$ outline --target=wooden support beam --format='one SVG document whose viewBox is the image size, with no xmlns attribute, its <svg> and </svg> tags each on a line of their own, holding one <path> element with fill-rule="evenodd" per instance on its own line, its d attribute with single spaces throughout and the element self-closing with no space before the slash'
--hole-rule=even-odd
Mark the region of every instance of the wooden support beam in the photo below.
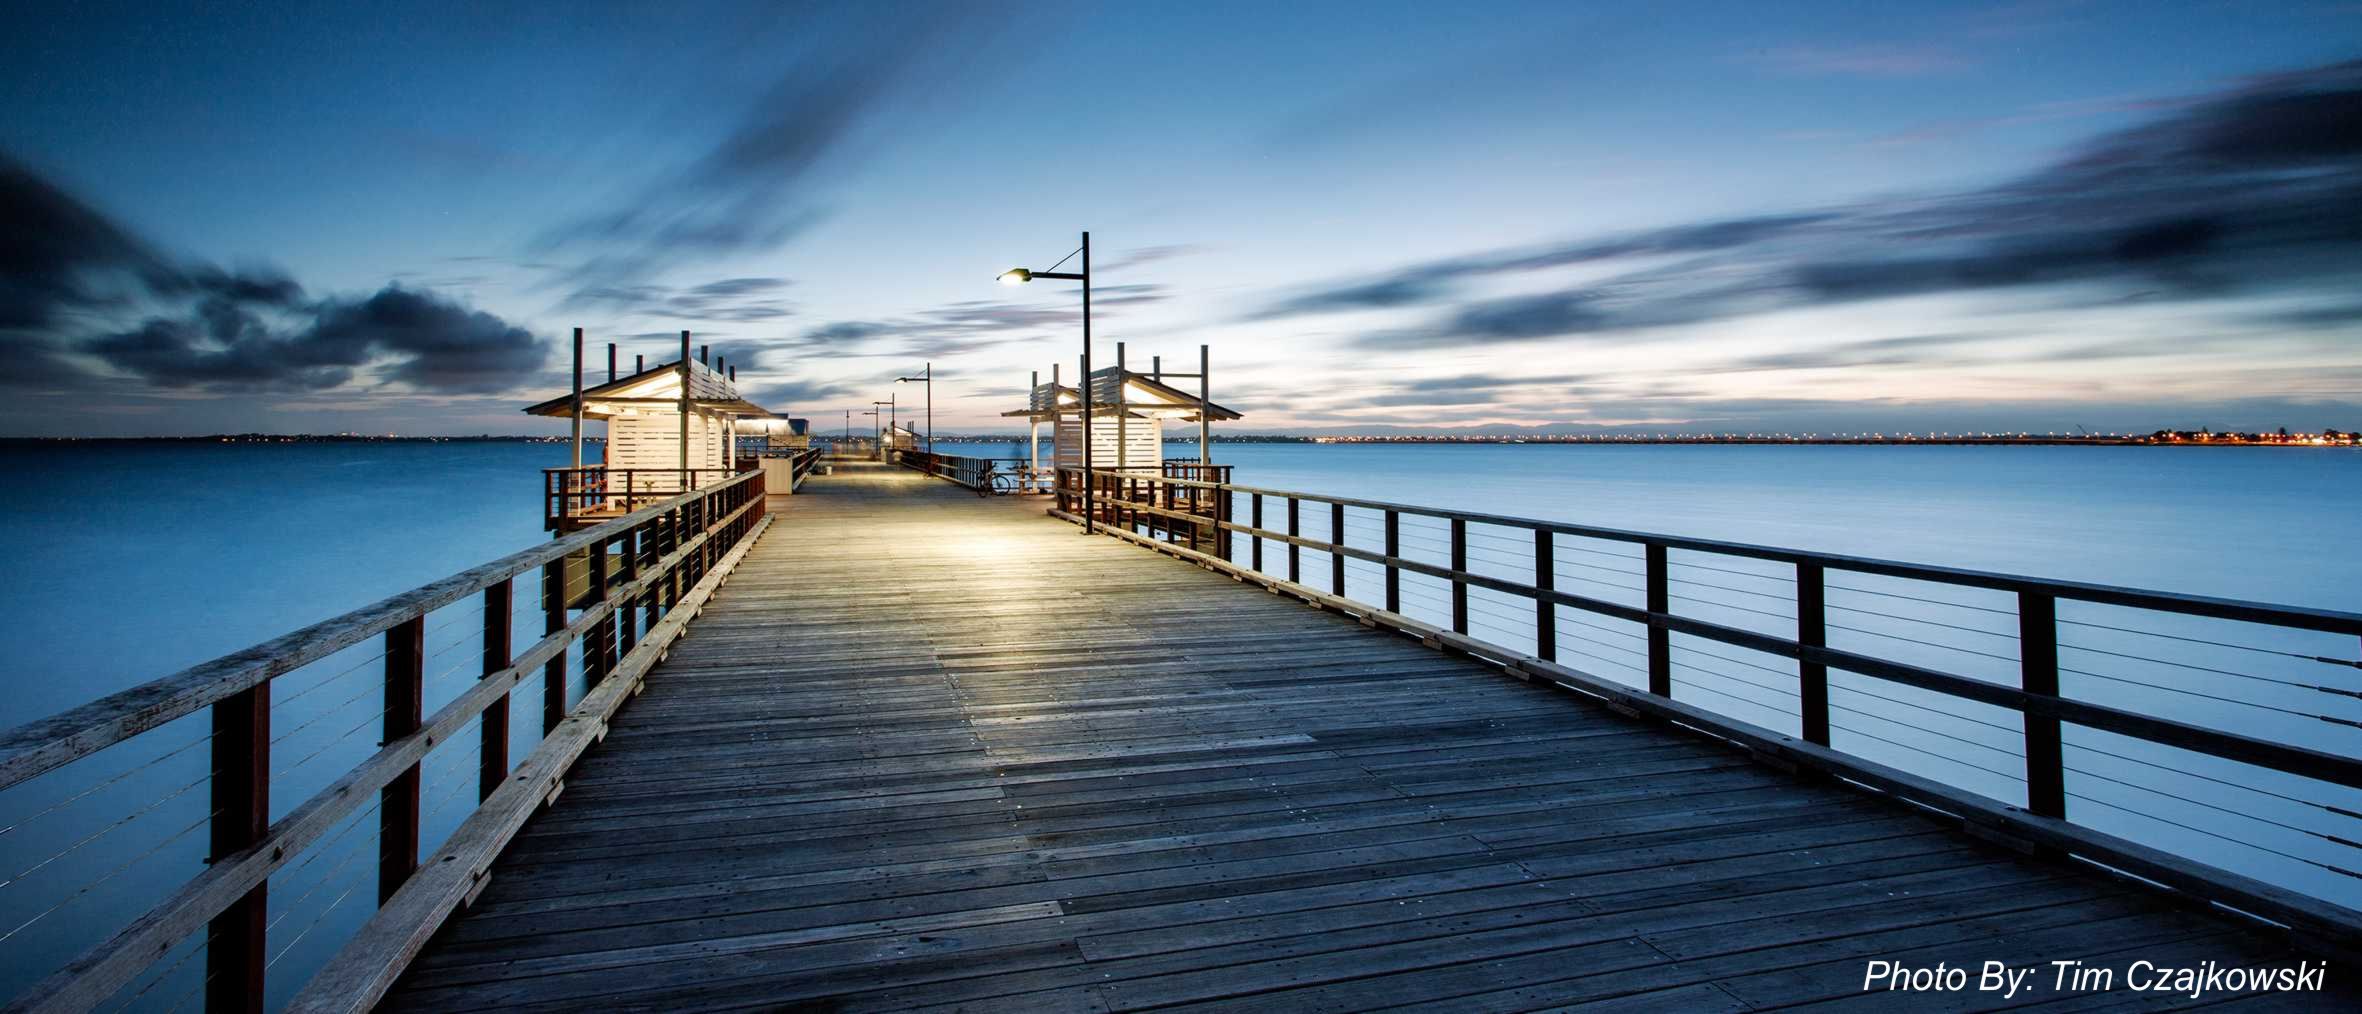
<svg viewBox="0 0 2362 1014">
<path fill-rule="evenodd" d="M 481 671 L 483 679 L 492 679 L 513 665 L 514 580 L 504 580 L 485 590 L 483 597 Z M 506 778 L 510 765 L 511 695 L 504 690 L 485 710 L 480 720 L 479 779 L 479 801 L 490 796 Z"/>
<path fill-rule="evenodd" d="M 416 869 L 419 849 L 421 786 L 420 764 L 412 763 L 381 790 L 379 889 L 380 904 L 394 894 Z M 396 741 L 418 730 L 423 720 L 424 617 L 418 617 L 397 627 L 386 634 L 383 739 L 380 745 Z"/>
<path fill-rule="evenodd" d="M 213 705 L 211 842 L 208 863 L 218 862 L 261 841 L 268 828 L 270 768 L 270 717 L 268 684 L 243 691 Z M 267 959 L 267 882 L 254 886 L 206 925 L 205 1010 L 218 1012 L 259 1012 L 264 1008 Z"/>
</svg>

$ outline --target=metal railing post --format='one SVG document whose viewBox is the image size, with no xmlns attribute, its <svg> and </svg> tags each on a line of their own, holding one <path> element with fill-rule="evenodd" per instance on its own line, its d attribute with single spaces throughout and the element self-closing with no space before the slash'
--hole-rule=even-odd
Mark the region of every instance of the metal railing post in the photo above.
<svg viewBox="0 0 2362 1014">
<path fill-rule="evenodd" d="M 1649 693 L 1669 698 L 1672 694 L 1670 651 L 1670 632 L 1662 617 L 1669 612 L 1669 581 L 1666 547 L 1659 543 L 1646 543 L 1646 610 L 1652 614 L 1648 630 L 1648 665 Z"/>
<path fill-rule="evenodd" d="M 2056 698 L 2059 694 L 2057 628 L 2055 598 L 2048 594 L 2026 591 L 2019 593 L 2018 602 L 2022 689 L 2028 694 Z M 2028 810 L 2036 815 L 2062 819 L 2066 816 L 2060 719 L 2028 713 L 2021 716 L 2024 730 Z"/>
<path fill-rule="evenodd" d="M 1396 562 L 1401 556 L 1399 514 L 1391 509 L 1384 511 L 1384 554 L 1387 558 L 1384 579 L 1385 609 L 1389 612 L 1399 614 L 1401 610 L 1400 591 L 1400 569 Z"/>
<path fill-rule="evenodd" d="M 1796 567 L 1797 642 L 1805 649 L 1826 647 L 1825 573 L 1821 563 L 1799 562 Z M 1800 732 L 1808 742 L 1824 746 L 1830 743 L 1830 720 L 1827 667 L 1824 663 L 1800 658 L 1798 668 L 1799 680 Z"/>
<path fill-rule="evenodd" d="M 1545 661 L 1556 661 L 1556 627 L 1557 605 L 1542 594 L 1535 596 L 1536 656 Z M 1554 532 L 1537 528 L 1534 532 L 1533 586 L 1540 592 L 1555 591 Z"/>
<path fill-rule="evenodd" d="M 1451 620 L 1453 632 L 1461 634 L 1468 634 L 1468 590 L 1463 576 L 1468 569 L 1466 520 L 1454 516 L 1450 521 L 1450 568 L 1453 573 L 1451 592 Z"/>
<path fill-rule="evenodd" d="M 1300 583 L 1300 546 L 1291 539 L 1287 547 L 1287 579 L 1292 583 Z M 1292 495 L 1288 498 L 1287 517 L 1287 534 L 1292 537 L 1299 537 L 1299 510 L 1300 500 Z"/>
<path fill-rule="evenodd" d="M 1345 506 L 1341 503 L 1331 503 L 1331 573 L 1332 593 L 1342 598 L 1346 593 L 1346 557 L 1339 550 L 1345 543 Z"/>
</svg>

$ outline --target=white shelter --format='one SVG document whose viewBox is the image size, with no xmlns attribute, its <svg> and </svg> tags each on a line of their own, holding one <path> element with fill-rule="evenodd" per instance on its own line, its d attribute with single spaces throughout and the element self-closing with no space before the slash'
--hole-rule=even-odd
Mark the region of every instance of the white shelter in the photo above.
<svg viewBox="0 0 2362 1014">
<path fill-rule="evenodd" d="M 741 421 L 778 419 L 773 413 L 744 399 L 728 376 L 701 362 L 686 359 L 660 364 L 582 391 L 579 411 L 584 420 L 606 424 L 605 464 L 609 493 L 648 492 L 683 489 L 683 471 L 695 475 L 712 469 L 716 479 L 739 467 L 736 439 Z M 527 414 L 565 419 L 576 412 L 574 395 L 566 395 L 525 408 Z"/>
<path fill-rule="evenodd" d="M 1159 377 L 1118 366 L 1095 371 L 1092 376 L 1092 461 L 1094 468 L 1162 471 L 1165 459 L 1164 426 L 1168 421 L 1199 424 L 1199 461 L 1210 461 L 1209 449 L 1203 446 L 1209 422 L 1240 419 L 1241 414 L 1169 385 Z M 1082 395 L 1076 388 L 1058 384 L 1054 375 L 1051 383 L 1034 385 L 1026 408 L 1002 413 L 1004 417 L 1029 419 L 1029 455 L 1036 471 L 1041 470 L 1040 437 L 1043 422 L 1051 423 L 1052 465 L 1074 469 L 1082 466 Z"/>
</svg>

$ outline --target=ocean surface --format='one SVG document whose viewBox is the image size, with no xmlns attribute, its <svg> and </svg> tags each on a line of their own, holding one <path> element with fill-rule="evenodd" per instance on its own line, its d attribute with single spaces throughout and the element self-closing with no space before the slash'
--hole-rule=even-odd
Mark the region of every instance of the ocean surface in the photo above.
<svg viewBox="0 0 2362 1014">
<path fill-rule="evenodd" d="M 2362 568 L 2349 533 L 2362 490 L 2362 452 L 2336 449 L 2210 448 L 1217 444 L 1214 455 L 1245 485 L 2349 611 L 2362 610 Z M 98 443 L 0 446 L 0 524 L 13 562 L 0 597 L 13 634 L 0 642 L 0 725 L 14 726 L 244 647 L 542 541 L 539 469 L 566 464 L 565 445 L 520 443 L 286 444 Z M 2076 819 L 2356 906 L 2362 882 L 2324 867 L 2362 865 L 2323 834 L 2362 840 L 2362 823 L 2303 802 L 2323 799 L 2362 813 L 2362 795 L 2070 730 Z M 2350 639 L 2136 623 L 2064 609 L 2093 679 L 2066 689 L 2117 705 L 2349 754 L 2362 751 L 2362 732 L 2319 717 L 2362 720 L 2362 701 L 2304 686 L 2362 687 L 2362 670 L 2299 662 L 2306 653 L 2355 658 Z M 198 749 L 81 797 L 73 784 L 0 797 L 0 992 L 10 995 L 124 915 L 108 906 L 110 876 L 167 887 L 188 870 L 161 869 L 123 832 L 78 845 L 122 801 L 160 797 L 159 821 L 202 795 L 173 796 Z M 1840 747 L 2009 799 L 2016 793 L 2014 717 L 1878 684 L 1849 685 L 1840 673 Z M 1858 581 L 1831 606 L 1852 609 L 1861 648 L 1981 678 L 2014 681 L 2013 663 L 1994 652 L 2006 599 Z M 1676 696 L 1778 729 L 1795 721 L 1778 666 L 1733 649 L 1680 645 Z M 1733 625 L 1794 630 L 1778 605 L 1782 568 L 1722 560 L 1685 573 L 1693 613 Z M 322 872 L 300 897 L 274 878 L 273 903 L 323 927 L 312 940 L 284 930 L 292 969 L 318 962 L 368 910 L 366 865 Z M 1563 557 L 1561 587 L 1621 601 L 1634 574 L 1629 546 L 1604 542 Z M 1561 626 L 1569 664 L 1632 679 L 1632 629 Z M 1531 637 L 1530 608 L 1478 597 L 1477 635 L 1509 644 Z M 1477 569 L 1524 580 L 1532 566 L 1513 536 L 1476 533 Z M 167 1007 L 199 962 L 158 980 L 132 1009 Z M 317 764 L 330 777 L 374 747 L 366 728 Z M 1021 446 L 944 443 L 943 453 L 1016 458 Z M 1441 532 L 1411 519 L 1403 536 L 1414 554 L 1434 550 Z M 1410 581 L 1405 611 L 1436 613 L 1439 593 Z M 1348 591 L 1375 599 L 1376 571 L 1353 560 Z M 2192 657 L 2175 638 L 2231 642 L 2239 649 Z M 464 804 L 430 820 L 430 841 L 464 814 Z M 1374 518 L 1353 516 L 1351 541 L 1367 545 Z M 371 718 L 367 681 L 355 676 L 361 727 Z M 288 785 L 273 802 L 280 813 L 310 792 Z M 1306 514 L 1306 533 L 1326 535 L 1326 514 Z M 1326 561 L 1307 557 L 1307 579 L 1325 582 Z"/>
<path fill-rule="evenodd" d="M 2295 448 L 2209 448 L 1216 444 L 1216 456 L 1242 484 L 1838 553 L 2330 608 L 2362 609 L 2362 557 L 2350 544 L 2351 514 L 2362 505 L 2362 450 Z M 0 448 L 0 531 L 9 532 L 17 580 L 0 585 L 0 614 L 14 618 L 20 635 L 0 640 L 0 726 L 22 723 L 508 554 L 542 538 L 539 469 L 568 464 L 565 445 L 525 443 L 252 444 L 114 443 Z M 1022 444 L 944 444 L 942 453 L 1018 458 Z"/>
</svg>

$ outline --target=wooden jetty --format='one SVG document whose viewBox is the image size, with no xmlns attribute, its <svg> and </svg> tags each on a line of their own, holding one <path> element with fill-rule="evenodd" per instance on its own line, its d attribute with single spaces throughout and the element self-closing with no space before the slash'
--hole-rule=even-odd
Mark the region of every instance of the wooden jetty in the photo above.
<svg viewBox="0 0 2362 1014">
<path fill-rule="evenodd" d="M 0 793 L 62 779 L 56 797 L 122 768 L 87 769 L 116 748 L 211 725 L 151 765 L 210 743 L 207 863 L 12 1000 L 9 1010 L 143 1009 L 182 989 L 213 1010 L 1126 1010 L 1173 1007 L 1285 1010 L 1754 1010 L 1793 1006 L 2350 1008 L 2362 999 L 2346 978 L 2362 918 L 2334 902 L 2101 832 L 2068 812 L 2086 772 L 2060 756 L 2064 723 L 2252 768 L 2273 797 L 2348 821 L 2362 766 L 2355 756 L 2086 701 L 2060 689 L 2057 602 L 2094 602 L 2350 639 L 2362 623 L 2350 614 L 2021 578 L 1250 488 L 1163 471 L 1102 474 L 1085 500 L 1079 471 L 1060 470 L 1054 498 L 991 495 L 995 465 L 914 452 L 902 464 L 797 458 L 798 496 L 766 496 L 764 470 L 748 470 L 419 589 L 0 736 Z M 1996 798 L 1846 752 L 1832 669 L 2003 709 L 2022 719 L 2023 802 Z M 2015 597 L 2017 686 L 1865 654 L 1831 637 L 1823 571 L 1915 580 Z M 2126 993 L 2125 985 L 1901 994 L 1865 987 L 1869 967 L 2047 967 L 2056 958 L 2100 966 L 2322 967 L 2326 992 Z M 345 666 L 383 679 L 382 740 L 309 798 L 272 805 L 290 750 L 273 716 L 311 690 L 273 691 L 289 674 Z M 1787 659 L 1804 723 L 1791 734 L 1717 714 L 1676 690 L 1675 649 L 1711 641 Z M 1684 611 L 1669 552 L 1794 568 L 1793 633 L 1738 628 Z M 270 971 L 304 936 L 310 863 L 374 847 L 378 907 L 300 978 Z M 1614 683 L 1558 662 L 1561 622 L 1634 622 L 1648 667 L 1640 685 Z M 1552 554 L 1622 543 L 1648 583 L 1632 604 L 1557 588 Z M 1521 593 L 1536 621 L 1531 654 L 1472 634 L 1473 605 Z M 1494 528 L 1530 537 L 1537 563 L 1522 583 L 1470 556 Z M 1448 524 L 1449 555 L 1422 557 L 1407 544 L 1419 519 Z M 2354 841 L 2314 829 L 2318 868 L 2342 874 Z M 1423 588 L 1450 598 L 1447 620 L 1405 616 L 1402 598 Z M 1347 564 L 1384 570 L 1377 602 L 1348 597 Z M 447 835 L 427 829 L 451 794 L 476 800 Z M 2285 664 L 2357 668 L 2352 658 L 2278 651 Z M 460 789 L 435 787 L 435 758 L 458 751 Z M 511 643 L 538 605 L 542 639 Z M 427 661 L 470 670 L 450 689 Z M 436 639 L 471 619 L 481 639 Z"/>
<path fill-rule="evenodd" d="M 1521 1009 L 1614 1000 L 1613 1009 L 1741 1010 L 1858 996 L 1870 957 L 1922 964 L 2121 956 L 2258 963 L 2295 960 L 2280 941 L 2125 883 L 1972 839 L 1899 804 L 1755 765 L 1745 754 L 1509 678 L 1482 665 L 1040 517 L 1037 502 L 978 498 L 910 471 L 853 466 L 809 485 L 570 779 L 564 801 L 535 818 L 501 857 L 482 896 L 435 938 L 386 1001 L 392 1010 L 685 1009 L 786 1005 L 888 1011 L 941 1005 L 1027 1011 L 1132 1009 L 1198 1003 L 1261 1009 Z"/>
</svg>

